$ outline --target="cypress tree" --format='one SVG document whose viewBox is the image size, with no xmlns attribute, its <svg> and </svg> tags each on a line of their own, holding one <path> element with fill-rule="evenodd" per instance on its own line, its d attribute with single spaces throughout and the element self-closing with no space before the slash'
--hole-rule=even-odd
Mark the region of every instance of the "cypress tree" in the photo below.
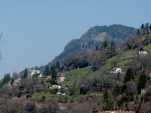
<svg viewBox="0 0 151 113">
<path fill-rule="evenodd" d="M 147 34 L 149 34 L 149 23 L 146 23 L 145 28 L 146 35 Z"/>
<path fill-rule="evenodd" d="M 27 68 L 23 71 L 23 75 L 21 77 L 22 79 L 26 79 L 28 76 L 28 69 Z"/>
<path fill-rule="evenodd" d="M 143 72 L 142 72 L 138 81 L 137 88 L 139 94 L 140 94 L 142 89 L 144 89 L 147 81 L 147 77 L 145 73 Z"/>
<path fill-rule="evenodd" d="M 145 27 L 143 23 L 141 26 L 142 34 L 145 34 Z"/>
<path fill-rule="evenodd" d="M 130 67 L 126 72 L 126 74 L 124 80 L 125 83 L 133 79 L 134 79 L 134 73 L 132 69 Z"/>
<path fill-rule="evenodd" d="M 57 79 L 57 74 L 56 67 L 53 65 L 51 68 L 52 79 L 55 80 Z"/>
</svg>

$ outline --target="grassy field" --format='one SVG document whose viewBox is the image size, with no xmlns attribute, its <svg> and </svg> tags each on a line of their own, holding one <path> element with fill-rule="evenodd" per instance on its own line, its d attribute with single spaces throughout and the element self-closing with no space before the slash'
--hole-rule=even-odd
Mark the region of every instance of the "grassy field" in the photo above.
<svg viewBox="0 0 151 113">
<path fill-rule="evenodd" d="M 114 56 L 114 57 L 107 60 L 104 66 L 105 70 L 107 71 L 111 71 L 114 66 L 114 64 L 119 67 L 120 67 L 124 70 L 127 69 L 128 66 L 133 60 L 136 56 L 137 55 L 137 51 L 133 50 L 127 50 L 129 51 L 125 51 L 120 53 L 116 56 Z"/>
<path fill-rule="evenodd" d="M 75 83 L 73 82 L 81 78 L 82 77 L 86 76 L 91 73 L 92 73 L 91 69 L 87 68 L 82 68 L 80 69 L 75 69 L 70 71 L 65 74 L 66 78 L 64 82 L 65 85 L 70 85 L 68 84 Z"/>
</svg>

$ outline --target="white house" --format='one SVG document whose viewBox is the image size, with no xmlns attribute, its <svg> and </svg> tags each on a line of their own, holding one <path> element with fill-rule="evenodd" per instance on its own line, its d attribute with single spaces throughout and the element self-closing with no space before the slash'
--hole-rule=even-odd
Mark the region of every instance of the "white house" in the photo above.
<svg viewBox="0 0 151 113">
<path fill-rule="evenodd" d="M 53 85 L 49 88 L 52 89 L 60 89 L 63 88 L 59 85 Z"/>
<path fill-rule="evenodd" d="M 56 94 L 58 95 L 65 96 L 66 96 L 66 93 L 58 91 Z"/>
<path fill-rule="evenodd" d="M 19 73 L 13 72 L 11 75 L 13 79 L 11 81 L 11 85 L 14 86 L 19 86 L 21 83 L 21 75 L 20 77 Z"/>
<path fill-rule="evenodd" d="M 12 85 L 15 86 L 19 86 L 21 83 L 21 78 L 16 78 L 18 79 L 15 79 Z"/>
<path fill-rule="evenodd" d="M 144 56 L 148 54 L 148 52 L 144 50 L 140 50 L 139 53 L 139 55 L 143 55 Z"/>
<path fill-rule="evenodd" d="M 115 74 L 122 73 L 122 69 L 118 67 L 116 68 L 112 68 L 114 69 L 110 72 L 113 74 Z"/>
<path fill-rule="evenodd" d="M 21 80 L 22 80 L 20 75 L 18 73 L 14 72 L 12 73 L 10 73 L 11 78 L 12 78 L 9 82 L 7 86 L 11 87 L 16 86 L 20 86 L 21 84 Z"/>
<path fill-rule="evenodd" d="M 36 69 L 30 69 L 29 72 L 29 74 L 31 78 L 35 76 L 39 77 L 43 77 L 43 76 L 40 70 Z"/>
</svg>

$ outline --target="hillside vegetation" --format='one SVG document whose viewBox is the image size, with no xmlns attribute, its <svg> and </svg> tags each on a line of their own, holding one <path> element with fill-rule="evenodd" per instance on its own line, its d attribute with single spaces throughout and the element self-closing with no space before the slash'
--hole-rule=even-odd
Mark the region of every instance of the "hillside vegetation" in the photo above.
<svg viewBox="0 0 151 113">
<path fill-rule="evenodd" d="M 75 41 L 70 42 L 67 46 L 62 56 L 57 57 L 53 62 L 41 67 L 35 67 L 28 69 L 28 68 L 24 70 L 19 73 L 13 73 L 12 77 L 8 72 L 0 82 L 0 113 L 96 113 L 99 111 L 109 111 L 114 110 L 133 111 L 137 113 L 150 113 L 151 111 L 150 104 L 151 106 L 151 24 L 143 24 L 140 28 L 136 29 L 123 26 L 119 25 L 105 26 L 97 26 L 89 30 L 75 43 Z M 79 48 L 80 47 L 82 43 L 83 49 Z M 61 61 L 56 59 L 61 58 Z"/>
</svg>

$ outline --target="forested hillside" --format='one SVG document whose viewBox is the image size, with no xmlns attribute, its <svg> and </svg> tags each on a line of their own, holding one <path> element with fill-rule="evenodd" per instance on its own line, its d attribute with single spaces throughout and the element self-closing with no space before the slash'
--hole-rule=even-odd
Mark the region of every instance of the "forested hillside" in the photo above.
<svg viewBox="0 0 151 113">
<path fill-rule="evenodd" d="M 0 113 L 97 113 L 105 111 L 131 111 L 135 113 L 151 113 L 151 107 L 150 109 L 151 101 L 151 24 L 147 23 L 141 25 L 140 28 L 135 29 L 130 27 L 126 27 L 121 25 L 101 26 L 103 27 L 98 26 L 91 28 L 79 39 L 70 42 L 65 48 L 64 52 L 51 63 L 44 66 L 39 67 L 27 68 L 20 72 L 21 73 L 6 74 L 0 82 Z"/>
</svg>

